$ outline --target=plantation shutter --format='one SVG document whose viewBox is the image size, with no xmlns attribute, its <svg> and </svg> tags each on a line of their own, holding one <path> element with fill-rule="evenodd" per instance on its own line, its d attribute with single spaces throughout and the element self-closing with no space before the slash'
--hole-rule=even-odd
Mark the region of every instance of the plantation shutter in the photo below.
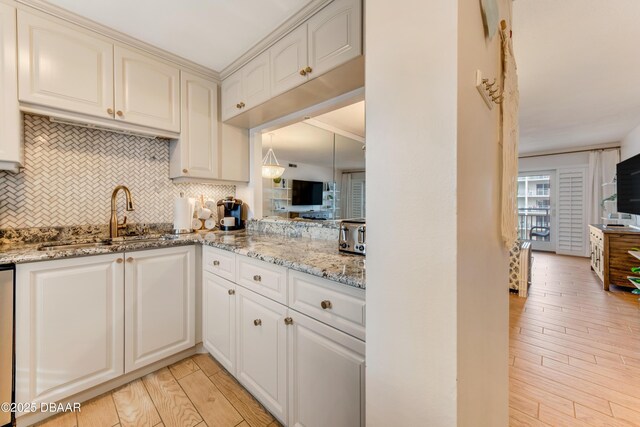
<svg viewBox="0 0 640 427">
<path fill-rule="evenodd" d="M 582 168 L 574 169 L 558 169 L 558 228 L 557 253 L 562 254 L 580 256 L 585 256 L 587 252 L 586 235 L 587 226 L 586 221 L 586 170 Z"/>
<path fill-rule="evenodd" d="M 365 183 L 363 180 L 359 180 L 353 179 L 351 189 L 351 218 L 360 218 L 364 216 L 364 208 L 365 198 L 364 200 Z"/>
</svg>

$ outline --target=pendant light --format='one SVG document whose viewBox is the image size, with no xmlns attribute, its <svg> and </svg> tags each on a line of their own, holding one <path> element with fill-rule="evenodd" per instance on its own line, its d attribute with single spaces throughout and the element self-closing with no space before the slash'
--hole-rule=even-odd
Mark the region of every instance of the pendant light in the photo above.
<svg viewBox="0 0 640 427">
<path fill-rule="evenodd" d="M 262 177 L 272 179 L 281 177 L 284 172 L 285 168 L 280 166 L 274 153 L 272 148 L 273 142 L 273 133 L 270 133 L 271 142 L 270 147 L 262 162 Z"/>
</svg>

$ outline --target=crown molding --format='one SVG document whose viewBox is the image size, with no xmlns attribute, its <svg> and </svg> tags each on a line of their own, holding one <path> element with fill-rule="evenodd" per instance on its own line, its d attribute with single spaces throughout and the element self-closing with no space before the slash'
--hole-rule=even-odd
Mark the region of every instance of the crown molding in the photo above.
<svg viewBox="0 0 640 427">
<path fill-rule="evenodd" d="M 123 44 L 156 56 L 197 73 L 204 77 L 215 80 L 219 84 L 221 80 L 220 73 L 175 54 L 147 43 L 116 30 L 108 27 L 42 0 L 16 0 L 16 3 L 23 5 L 94 32 Z"/>
<path fill-rule="evenodd" d="M 279 26 L 220 72 L 220 79 L 224 79 L 239 69 L 251 60 L 263 52 L 268 48 L 307 20 L 313 15 L 333 1 L 334 0 L 311 0 L 307 5 L 295 14 L 286 20 Z M 27 0 L 18 0 L 22 2 Z"/>
</svg>

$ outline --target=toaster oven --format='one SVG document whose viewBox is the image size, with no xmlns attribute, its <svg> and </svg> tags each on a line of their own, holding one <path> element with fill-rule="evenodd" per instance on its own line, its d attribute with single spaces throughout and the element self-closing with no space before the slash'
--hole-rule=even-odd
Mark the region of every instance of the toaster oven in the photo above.
<svg viewBox="0 0 640 427">
<path fill-rule="evenodd" d="M 364 255 L 366 254 L 366 224 L 364 219 L 351 219 L 341 221 L 340 225 L 339 246 L 339 251 L 349 253 Z"/>
</svg>

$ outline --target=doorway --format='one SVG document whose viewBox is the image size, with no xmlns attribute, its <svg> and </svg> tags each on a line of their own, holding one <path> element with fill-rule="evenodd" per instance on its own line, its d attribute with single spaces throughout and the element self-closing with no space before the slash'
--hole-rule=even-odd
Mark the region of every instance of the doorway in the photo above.
<svg viewBox="0 0 640 427">
<path fill-rule="evenodd" d="M 518 177 L 518 236 L 520 240 L 531 240 L 533 250 L 549 251 L 556 252 L 556 228 L 555 214 L 556 200 L 554 188 L 555 184 L 555 171 L 531 171 L 520 173 Z"/>
</svg>

